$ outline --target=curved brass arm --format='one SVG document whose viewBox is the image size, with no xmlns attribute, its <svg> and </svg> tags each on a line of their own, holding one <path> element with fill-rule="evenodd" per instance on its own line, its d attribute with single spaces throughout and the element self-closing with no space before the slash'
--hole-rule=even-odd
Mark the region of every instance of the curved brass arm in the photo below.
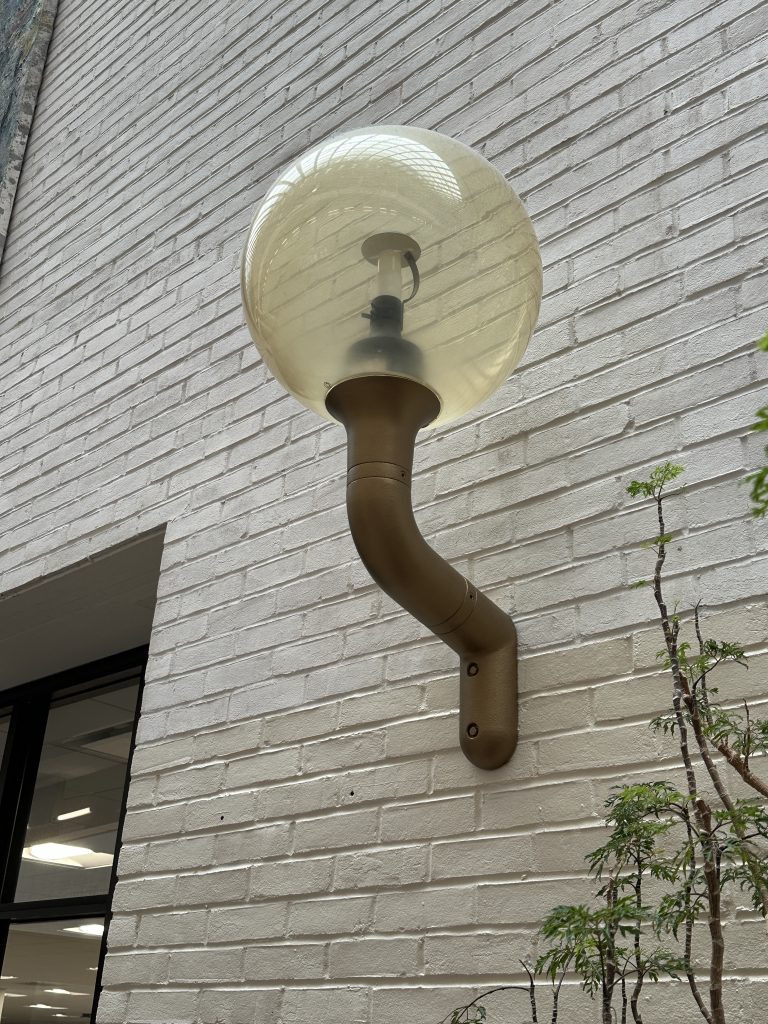
<svg viewBox="0 0 768 1024">
<path fill-rule="evenodd" d="M 517 636 L 512 620 L 437 554 L 422 537 L 415 522 L 411 500 L 411 474 L 416 433 L 438 416 L 439 401 L 428 388 L 404 377 L 370 376 L 343 381 L 330 391 L 325 402 L 330 413 L 346 426 L 348 443 L 347 508 L 351 531 L 358 553 L 374 580 L 383 590 L 461 656 L 460 743 L 471 763 L 485 769 L 498 768 L 509 760 L 517 743 Z"/>
</svg>

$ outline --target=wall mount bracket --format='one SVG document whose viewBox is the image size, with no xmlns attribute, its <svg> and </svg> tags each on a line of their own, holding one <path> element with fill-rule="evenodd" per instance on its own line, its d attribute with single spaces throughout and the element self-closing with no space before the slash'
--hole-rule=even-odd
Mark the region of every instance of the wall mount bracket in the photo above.
<svg viewBox="0 0 768 1024">
<path fill-rule="evenodd" d="M 330 390 L 325 401 L 330 414 L 346 427 L 348 444 L 347 509 L 352 536 L 359 554 L 372 578 L 386 593 L 448 645 L 460 656 L 460 745 L 468 760 L 485 770 L 499 768 L 510 759 L 517 743 L 517 635 L 512 619 L 438 555 L 423 539 L 412 512 L 411 479 L 415 441 L 418 431 L 436 418 L 441 406 L 432 390 L 408 378 L 373 374 L 343 381 Z"/>
</svg>

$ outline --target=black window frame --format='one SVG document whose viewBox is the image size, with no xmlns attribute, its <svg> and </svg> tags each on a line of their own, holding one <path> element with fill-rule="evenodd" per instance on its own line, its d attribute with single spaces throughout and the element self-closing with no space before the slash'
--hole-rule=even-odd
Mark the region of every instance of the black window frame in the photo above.
<svg viewBox="0 0 768 1024">
<path fill-rule="evenodd" d="M 4 961 L 9 931 L 12 924 L 94 917 L 104 917 L 105 926 L 98 959 L 90 1021 L 94 1024 L 102 985 L 103 969 L 119 855 L 145 678 L 148 646 L 144 645 L 67 670 L 0 691 L 0 717 L 9 717 L 8 731 L 0 765 L 0 970 Z M 80 896 L 49 900 L 14 902 L 14 897 L 20 869 L 27 825 L 30 815 L 50 707 L 61 692 L 78 688 L 78 696 L 92 694 L 115 685 L 121 672 L 138 678 L 138 692 L 122 800 L 118 818 L 115 854 L 107 892 L 98 896 Z"/>
</svg>

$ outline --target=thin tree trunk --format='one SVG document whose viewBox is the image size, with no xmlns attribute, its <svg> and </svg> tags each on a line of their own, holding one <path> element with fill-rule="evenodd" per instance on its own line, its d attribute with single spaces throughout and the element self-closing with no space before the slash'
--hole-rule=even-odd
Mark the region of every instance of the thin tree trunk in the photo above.
<svg viewBox="0 0 768 1024">
<path fill-rule="evenodd" d="M 611 1009 L 612 995 L 608 990 L 604 988 L 602 1003 L 602 1019 L 601 1024 L 613 1024 Z"/>
<path fill-rule="evenodd" d="M 563 972 L 553 992 L 553 1000 L 552 1007 L 551 1024 L 557 1024 L 559 1012 L 559 999 L 561 987 L 565 976 L 565 972 Z"/>
<path fill-rule="evenodd" d="M 698 796 L 696 778 L 691 759 L 683 707 L 686 685 L 680 665 L 677 646 L 677 629 L 671 624 L 662 589 L 662 571 L 666 556 L 666 548 L 663 539 L 665 532 L 661 493 L 656 498 L 660 540 L 657 550 L 653 584 L 654 595 L 659 611 L 673 678 L 674 689 L 673 704 L 678 732 L 678 739 L 685 770 L 689 795 L 692 802 L 704 849 L 703 869 L 707 891 L 708 919 L 711 942 L 709 988 L 711 1024 L 725 1024 L 724 1008 L 722 1002 L 722 971 L 724 955 L 724 941 L 720 917 L 720 891 L 711 836 L 711 812 L 706 802 Z"/>
<path fill-rule="evenodd" d="M 725 1016 L 722 998 L 722 979 L 725 944 L 723 936 L 721 920 L 720 890 L 714 846 L 711 836 L 712 832 L 711 811 L 704 801 L 700 800 L 699 812 L 704 828 L 702 841 L 705 845 L 703 870 L 707 887 L 709 910 L 708 923 L 711 942 L 710 975 L 709 983 L 710 997 L 710 1007 L 713 1024 L 725 1024 Z"/>
<path fill-rule="evenodd" d="M 529 980 L 529 999 L 531 1007 L 532 1020 L 531 1024 L 538 1024 L 537 1002 L 536 995 L 534 976 L 528 965 L 523 961 L 519 961 L 527 975 Z"/>
<path fill-rule="evenodd" d="M 607 946 L 606 951 L 604 971 L 602 982 L 602 1024 L 613 1024 L 612 1013 L 612 1003 L 616 980 L 615 945 L 615 932 L 606 936 Z M 616 895 L 616 884 L 612 878 L 607 888 L 606 895 L 606 902 L 609 909 L 614 906 Z"/>
<path fill-rule="evenodd" d="M 635 966 L 637 972 L 630 1003 L 634 1024 L 643 1024 L 642 1017 L 638 1007 L 638 1003 L 644 980 L 644 974 L 642 962 L 639 929 L 640 916 L 642 905 L 642 878 L 641 865 L 639 857 L 636 861 L 637 879 L 634 886 L 636 911 L 638 916 L 638 929 L 634 936 L 634 944 Z"/>
<path fill-rule="evenodd" d="M 720 917 L 720 892 L 711 833 L 711 812 L 707 802 L 698 797 L 690 756 L 680 702 L 676 695 L 675 708 L 678 720 L 680 745 L 686 767 L 690 766 L 690 774 L 693 779 L 693 786 L 688 784 L 703 848 L 703 870 L 707 892 L 708 920 L 711 941 L 709 982 L 710 1014 L 703 1014 L 710 1024 L 726 1024 L 722 1002 L 722 972 L 724 953 L 724 941 Z M 692 971 L 687 975 L 694 997 L 698 995 Z M 704 1013 L 703 1004 L 698 996 L 697 1003 Z"/>
<path fill-rule="evenodd" d="M 678 738 L 684 765 L 689 794 L 694 802 L 697 797 L 697 788 L 696 779 L 690 756 L 685 719 L 683 713 L 684 690 L 677 646 L 676 630 L 671 624 L 662 589 L 662 572 L 666 557 L 666 546 L 662 539 L 658 545 L 656 562 L 654 567 L 653 590 L 659 612 L 673 679 L 673 705 L 679 734 Z M 660 538 L 665 537 L 665 525 L 663 516 L 662 501 L 660 497 L 656 499 Z"/>
<path fill-rule="evenodd" d="M 689 844 L 694 860 L 690 867 L 686 872 L 686 879 L 684 889 L 685 904 L 688 912 L 686 916 L 684 944 L 684 959 L 687 979 L 692 995 L 701 1014 L 708 1024 L 712 1024 L 712 1017 L 703 999 L 695 976 L 693 972 L 691 960 L 692 948 L 693 919 L 691 904 L 692 879 L 695 871 L 695 849 L 692 829 L 688 812 L 686 807 L 685 816 L 685 825 Z"/>
<path fill-rule="evenodd" d="M 634 987 L 630 1003 L 630 1007 L 635 1024 L 643 1024 L 642 1017 L 638 1007 L 638 1004 L 644 981 L 644 976 L 640 974 Z"/>
</svg>

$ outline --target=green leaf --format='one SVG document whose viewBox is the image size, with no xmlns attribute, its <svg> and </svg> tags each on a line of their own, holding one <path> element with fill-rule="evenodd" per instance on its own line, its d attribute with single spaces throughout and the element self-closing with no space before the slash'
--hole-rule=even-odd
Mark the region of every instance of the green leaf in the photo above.
<svg viewBox="0 0 768 1024">
<path fill-rule="evenodd" d="M 751 484 L 750 494 L 750 498 L 753 505 L 752 512 L 753 516 L 757 518 L 764 517 L 768 512 L 768 464 L 766 466 L 746 477 L 746 481 Z M 768 457 L 768 449 L 766 449 L 766 457 Z"/>
<path fill-rule="evenodd" d="M 768 512 L 768 464 L 746 477 L 746 481 L 751 484 L 750 497 L 752 504 L 752 514 L 756 517 L 764 517 Z M 756 419 L 751 428 L 757 432 L 768 431 L 768 405 L 757 410 Z M 768 332 L 757 343 L 757 347 L 763 351 L 768 352 Z M 764 451 L 768 460 L 768 446 Z"/>
<path fill-rule="evenodd" d="M 660 732 L 664 735 L 674 735 L 677 725 L 676 717 L 673 712 L 668 714 L 654 718 L 650 723 L 651 730 L 655 732 Z"/>
<path fill-rule="evenodd" d="M 768 430 L 768 406 L 759 408 L 756 414 L 757 419 L 752 425 L 752 429 L 759 431 L 763 431 Z"/>
<path fill-rule="evenodd" d="M 664 544 L 669 544 L 675 537 L 671 534 L 666 534 L 662 535 L 659 535 L 641 543 L 639 547 L 649 549 L 655 549 Z"/>
<path fill-rule="evenodd" d="M 626 489 L 628 494 L 634 497 L 639 496 L 658 498 L 666 484 L 675 479 L 683 473 L 685 468 L 681 465 L 667 462 L 661 466 L 654 468 L 647 480 L 633 480 Z"/>
</svg>

